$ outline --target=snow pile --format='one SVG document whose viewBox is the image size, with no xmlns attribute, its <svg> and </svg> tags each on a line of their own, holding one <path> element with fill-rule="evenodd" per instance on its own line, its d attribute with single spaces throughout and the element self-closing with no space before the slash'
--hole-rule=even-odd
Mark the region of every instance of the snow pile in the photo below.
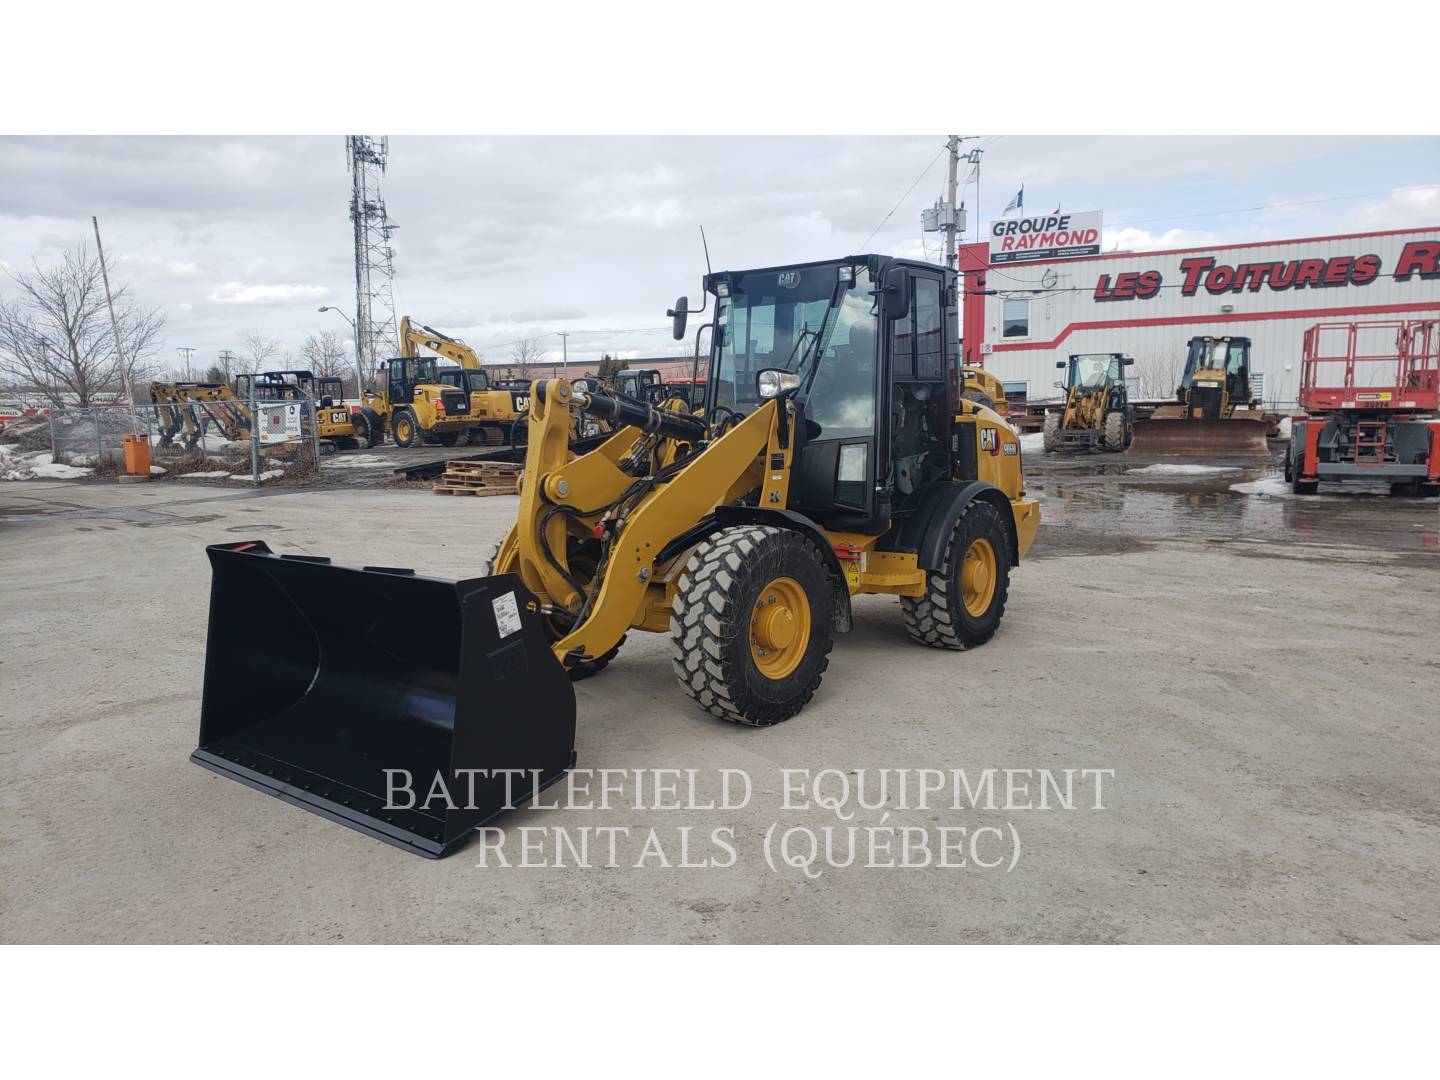
<svg viewBox="0 0 1440 1080">
<path fill-rule="evenodd" d="M 50 461 L 51 451 L 45 450 L 23 453 L 18 452 L 12 447 L 0 445 L 0 480 L 57 479 L 72 479 L 90 476 L 92 469 Z"/>
<path fill-rule="evenodd" d="M 1291 485 L 1280 476 L 1268 476 L 1260 480 L 1230 485 L 1230 490 L 1241 494 L 1271 497 L 1295 497 Z"/>
<path fill-rule="evenodd" d="M 1022 435 L 1019 440 L 1022 452 L 1043 452 L 1044 444 L 1044 437 L 1043 432 L 1036 432 Z"/>
<path fill-rule="evenodd" d="M 1127 475 L 1153 475 L 1157 476 L 1174 475 L 1200 475 L 1220 473 L 1233 473 L 1241 470 L 1235 467 L 1213 466 L 1194 464 L 1170 463 L 1172 464 L 1156 464 L 1144 467 L 1127 470 Z"/>
<path fill-rule="evenodd" d="M 323 460 L 321 469 L 328 470 L 338 468 L 351 468 L 358 469 L 383 468 L 392 464 L 390 459 L 381 455 L 367 454 L 342 454 Z"/>
<path fill-rule="evenodd" d="M 167 469 L 157 465 L 150 465 L 150 471 L 151 475 L 163 475 L 167 473 Z"/>
<path fill-rule="evenodd" d="M 230 475 L 226 469 L 211 471 L 198 471 L 181 474 L 181 478 L 223 478 Z"/>
<path fill-rule="evenodd" d="M 1278 437 L 1285 439 L 1291 438 L 1292 432 L 1292 418 L 1288 416 L 1281 418 L 1278 427 Z"/>
<path fill-rule="evenodd" d="M 268 480 L 284 476 L 286 472 L 282 469 L 269 469 L 260 472 L 257 478 L 261 481 Z M 249 472 L 240 474 L 229 474 L 229 479 L 241 481 L 251 481 L 253 478 Z"/>
</svg>

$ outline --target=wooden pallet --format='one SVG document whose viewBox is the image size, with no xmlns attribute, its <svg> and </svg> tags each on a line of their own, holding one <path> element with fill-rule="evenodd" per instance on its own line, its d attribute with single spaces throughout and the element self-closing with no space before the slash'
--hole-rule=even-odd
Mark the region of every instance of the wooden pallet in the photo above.
<svg viewBox="0 0 1440 1080">
<path fill-rule="evenodd" d="M 519 463 L 474 461 L 449 461 L 440 482 L 431 487 L 435 494 L 487 496 L 517 494 L 516 484 L 521 468 Z"/>
</svg>

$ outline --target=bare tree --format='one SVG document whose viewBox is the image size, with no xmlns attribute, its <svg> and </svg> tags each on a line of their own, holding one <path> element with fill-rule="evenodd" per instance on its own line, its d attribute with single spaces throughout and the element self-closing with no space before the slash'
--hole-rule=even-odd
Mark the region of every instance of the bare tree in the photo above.
<svg viewBox="0 0 1440 1080">
<path fill-rule="evenodd" d="M 1142 397 L 1172 399 L 1183 375 L 1185 360 L 1183 355 L 1167 354 L 1153 354 L 1137 359 L 1134 369 L 1139 380 L 1139 392 Z"/>
<path fill-rule="evenodd" d="M 530 366 L 539 362 L 543 356 L 544 350 L 538 339 L 530 338 L 516 342 L 511 351 L 511 361 L 520 366 L 527 374 Z"/>
<path fill-rule="evenodd" d="M 341 375 L 349 365 L 350 354 L 340 336 L 336 332 L 324 331 L 317 334 L 313 333 L 308 336 L 301 348 L 301 353 L 311 370 L 321 375 Z"/>
<path fill-rule="evenodd" d="M 100 397 L 121 392 L 123 381 L 107 308 L 99 260 L 83 241 L 64 251 L 60 265 L 41 266 L 36 259 L 32 271 L 8 274 L 17 291 L 13 300 L 0 299 L 0 372 L 58 408 L 69 405 L 90 406 Z M 152 362 L 165 320 L 159 309 L 144 309 L 136 303 L 127 284 L 116 281 L 112 297 L 131 386 L 147 382 L 155 368 Z"/>
<path fill-rule="evenodd" d="M 278 342 L 257 330 L 248 330 L 242 338 L 243 354 L 238 359 L 237 370 L 247 373 L 254 373 L 266 370 L 270 364 L 282 351 Z"/>
</svg>

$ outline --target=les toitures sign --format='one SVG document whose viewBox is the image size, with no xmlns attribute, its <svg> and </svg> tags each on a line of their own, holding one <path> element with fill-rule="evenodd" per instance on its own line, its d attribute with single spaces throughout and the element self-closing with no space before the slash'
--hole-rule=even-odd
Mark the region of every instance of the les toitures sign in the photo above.
<svg viewBox="0 0 1440 1080">
<path fill-rule="evenodd" d="M 1094 255 L 1100 253 L 1103 212 L 1056 213 L 1037 217 L 996 220 L 990 226 L 990 260 L 992 264 L 1021 262 Z"/>
<path fill-rule="evenodd" d="M 1393 270 L 1387 275 L 1380 256 L 1368 254 L 1231 264 L 1220 263 L 1212 257 L 1198 256 L 1184 259 L 1179 263 L 1180 281 L 1167 286 L 1159 269 L 1099 275 L 1094 293 L 1095 301 L 1116 301 L 1154 298 L 1165 287 L 1178 287 L 1182 296 L 1195 296 L 1202 288 L 1211 295 L 1268 290 L 1279 292 L 1294 289 L 1368 285 L 1382 275 L 1404 282 L 1414 277 L 1426 280 L 1440 279 L 1440 241 L 1416 241 L 1405 245 Z"/>
</svg>

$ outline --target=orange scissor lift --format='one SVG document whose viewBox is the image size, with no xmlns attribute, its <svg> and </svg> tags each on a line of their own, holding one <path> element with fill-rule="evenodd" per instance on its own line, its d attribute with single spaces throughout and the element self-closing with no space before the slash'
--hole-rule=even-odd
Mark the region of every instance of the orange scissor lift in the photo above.
<svg viewBox="0 0 1440 1080">
<path fill-rule="evenodd" d="M 1389 483 L 1392 495 L 1440 497 L 1440 318 L 1398 321 L 1319 323 L 1305 333 L 1298 401 L 1305 414 L 1292 422 L 1292 437 L 1285 463 L 1285 477 L 1297 494 L 1314 494 L 1321 482 Z"/>
</svg>

